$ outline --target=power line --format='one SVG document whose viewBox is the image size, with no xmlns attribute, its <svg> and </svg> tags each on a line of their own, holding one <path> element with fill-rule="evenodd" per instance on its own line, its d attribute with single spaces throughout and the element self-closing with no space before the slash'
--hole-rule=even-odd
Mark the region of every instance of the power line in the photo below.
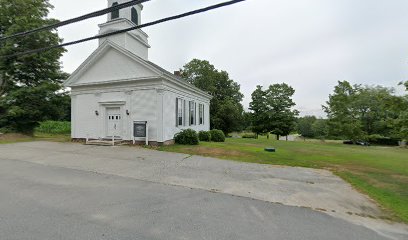
<svg viewBox="0 0 408 240">
<path fill-rule="evenodd" d="M 23 56 L 24 55 L 37 53 L 54 49 L 60 48 L 85 42 L 114 35 L 130 31 L 147 27 L 174 20 L 201 13 L 205 12 L 224 7 L 242 2 L 247 0 L 233 0 L 203 8 L 192 11 L 177 15 L 165 18 L 144 24 L 112 32 L 99 35 L 92 37 L 82 39 L 70 42 L 52 46 L 36 49 L 20 53 L 13 54 L 0 56 L 0 58 L 7 58 Z"/>
<path fill-rule="evenodd" d="M 0 42 L 9 39 L 17 37 L 21 37 L 33 34 L 34 33 L 46 30 L 59 28 L 59 27 L 63 26 L 82 21 L 87 19 L 96 17 L 101 16 L 108 13 L 128 7 L 146 2 L 151 0 L 133 0 L 128 2 L 120 4 L 101 10 L 97 11 L 74 18 L 49 25 L 41 27 L 27 31 L 18 33 L 8 36 L 0 38 Z"/>
</svg>

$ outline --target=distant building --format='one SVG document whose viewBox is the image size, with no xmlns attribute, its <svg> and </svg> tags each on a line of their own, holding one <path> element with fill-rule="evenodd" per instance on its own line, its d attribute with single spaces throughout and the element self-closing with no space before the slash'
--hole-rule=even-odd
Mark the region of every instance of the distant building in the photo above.
<svg viewBox="0 0 408 240">
<path fill-rule="evenodd" d="M 186 128 L 191 128 L 197 131 L 210 129 L 210 113 L 209 109 L 211 96 L 205 92 L 193 86 L 178 76 L 167 71 L 148 60 L 148 51 L 150 47 L 147 34 L 139 29 L 99 39 L 99 46 L 71 76 L 63 85 L 71 88 L 72 108 L 72 139 L 96 139 L 111 138 L 127 140 L 134 140 L 134 127 L 137 122 L 148 122 L 148 140 L 150 144 L 171 144 L 176 133 Z M 142 3 L 133 7 L 122 9 L 109 14 L 107 23 L 99 25 L 101 34 L 136 26 L 141 23 Z M 129 0 L 108 0 L 109 7 Z M 136 138 L 137 141 L 145 141 L 141 138 Z"/>
</svg>

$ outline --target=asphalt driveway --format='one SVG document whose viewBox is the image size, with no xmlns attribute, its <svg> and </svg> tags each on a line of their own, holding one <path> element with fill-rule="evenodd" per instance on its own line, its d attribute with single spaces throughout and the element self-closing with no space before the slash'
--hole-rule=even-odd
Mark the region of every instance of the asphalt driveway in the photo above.
<svg viewBox="0 0 408 240">
<path fill-rule="evenodd" d="M 100 147 L 71 144 L 39 142 L 0 145 L 0 232 L 3 239 L 371 239 L 406 239 L 406 225 L 390 224 L 374 218 L 382 214 L 375 204 L 366 197 L 356 192 L 346 183 L 329 172 L 302 168 L 275 167 L 266 165 L 249 164 L 128 147 Z"/>
</svg>

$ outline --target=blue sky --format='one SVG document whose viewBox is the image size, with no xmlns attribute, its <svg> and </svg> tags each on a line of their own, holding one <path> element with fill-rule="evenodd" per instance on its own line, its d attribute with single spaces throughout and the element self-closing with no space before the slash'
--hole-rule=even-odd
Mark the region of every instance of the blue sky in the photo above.
<svg viewBox="0 0 408 240">
<path fill-rule="evenodd" d="M 248 0 L 246 2 L 212 12 L 144 29 L 150 36 L 150 60 L 171 71 L 177 70 L 193 58 L 207 59 L 219 69 L 226 70 L 234 80 L 241 84 L 242 91 L 245 95 L 244 106 L 248 107 L 251 94 L 257 85 L 267 86 L 271 84 L 285 82 L 296 88 L 295 100 L 302 115 L 311 114 L 324 116 L 321 107 L 339 80 L 347 80 L 353 83 L 396 87 L 398 93 L 403 93 L 402 88 L 397 86 L 398 82 L 408 79 L 408 16 L 406 12 L 408 8 L 408 1 L 401 0 Z M 145 5 L 141 20 L 145 22 L 220 2 L 212 0 L 153 0 Z M 62 20 L 107 7 L 107 0 L 50 0 L 55 7 L 50 16 Z M 106 17 L 100 17 L 88 21 L 61 28 L 59 32 L 66 41 L 96 35 L 98 31 L 97 25 L 106 21 Z M 73 72 L 97 46 L 97 41 L 70 47 L 62 59 L 65 72 Z"/>
</svg>

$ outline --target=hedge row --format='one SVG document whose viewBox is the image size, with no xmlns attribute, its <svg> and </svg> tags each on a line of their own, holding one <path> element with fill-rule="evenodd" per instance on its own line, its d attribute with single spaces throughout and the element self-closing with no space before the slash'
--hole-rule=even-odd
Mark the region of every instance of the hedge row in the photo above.
<svg viewBox="0 0 408 240">
<path fill-rule="evenodd" d="M 394 146 L 398 146 L 401 139 L 397 138 L 392 138 L 386 137 L 379 135 L 371 135 L 367 137 L 367 139 L 370 144 L 377 145 Z"/>
<path fill-rule="evenodd" d="M 222 130 L 201 131 L 198 134 L 195 130 L 191 129 L 185 129 L 175 135 L 174 139 L 177 144 L 188 145 L 198 145 L 199 141 L 208 142 L 212 141 L 215 142 L 225 142 L 225 135 Z"/>
</svg>

